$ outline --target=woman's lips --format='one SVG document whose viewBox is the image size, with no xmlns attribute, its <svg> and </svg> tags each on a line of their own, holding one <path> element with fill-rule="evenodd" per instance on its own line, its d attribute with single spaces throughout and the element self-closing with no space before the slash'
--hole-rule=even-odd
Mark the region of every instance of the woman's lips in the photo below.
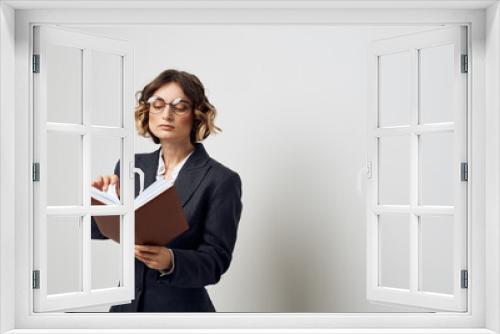
<svg viewBox="0 0 500 334">
<path fill-rule="evenodd" d="M 174 127 L 169 125 L 160 125 L 160 128 L 168 130 L 170 130 L 174 129 Z"/>
</svg>

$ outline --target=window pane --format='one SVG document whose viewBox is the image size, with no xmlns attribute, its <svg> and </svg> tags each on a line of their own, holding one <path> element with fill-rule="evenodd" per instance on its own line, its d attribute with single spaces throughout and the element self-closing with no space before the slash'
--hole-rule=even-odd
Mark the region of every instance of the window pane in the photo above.
<svg viewBox="0 0 500 334">
<path fill-rule="evenodd" d="M 453 168 L 458 166 L 453 166 L 453 132 L 447 132 L 439 133 L 428 133 L 420 135 L 421 169 L 421 205 L 453 205 Z"/>
<path fill-rule="evenodd" d="M 455 64 L 453 57 L 454 52 L 453 45 L 445 45 L 441 46 L 426 48 L 419 50 L 420 82 L 419 80 L 420 98 L 420 115 L 421 123 L 431 123 L 438 122 L 453 121 L 453 92 L 454 86 L 453 77 L 454 73 L 453 68 Z"/>
<path fill-rule="evenodd" d="M 91 243 L 92 278 L 91 288 L 94 289 L 117 287 L 122 281 L 123 274 L 122 269 L 122 248 L 120 243 L 111 239 L 106 239 L 100 240 L 94 239 Z M 98 229 L 101 224 L 112 224 L 117 226 L 118 240 L 120 240 L 120 235 L 121 227 L 120 216 L 112 215 L 114 216 L 94 216 Z M 106 228 L 102 228 L 102 232 L 107 233 Z"/>
<path fill-rule="evenodd" d="M 410 156 L 409 151 L 409 135 L 401 136 L 381 137 L 379 140 L 379 204 L 405 205 L 409 205 L 409 160 Z"/>
<path fill-rule="evenodd" d="M 380 214 L 379 219 L 379 285 L 382 286 L 409 289 L 409 219 L 408 214 Z"/>
<path fill-rule="evenodd" d="M 410 122 L 410 103 L 411 99 L 410 90 L 410 52 L 402 52 L 393 54 L 380 56 L 379 59 L 379 113 L 379 126 L 383 127 L 399 125 L 408 125 Z"/>
<path fill-rule="evenodd" d="M 115 166 L 120 159 L 122 150 L 122 145 L 123 139 L 119 137 L 92 135 L 91 146 L 91 181 L 95 180 L 101 176 L 109 176 L 114 175 Z M 119 184 L 120 193 L 123 191 L 122 182 L 120 178 L 120 186 Z M 119 195 L 120 203 L 123 203 L 123 196 Z M 87 186 L 91 187 L 91 183 Z"/>
<path fill-rule="evenodd" d="M 49 131 L 47 134 L 47 205 L 82 205 L 82 172 L 82 149 L 83 137 L 78 134 L 70 134 L 66 133 Z"/>
<path fill-rule="evenodd" d="M 82 124 L 82 61 L 83 53 L 81 49 L 56 45 L 48 45 L 46 60 L 47 72 L 47 120 L 53 122 L 69 123 Z"/>
<path fill-rule="evenodd" d="M 442 293 L 453 294 L 453 216 L 420 216 L 421 243 L 421 263 L 422 277 L 421 290 Z"/>
<path fill-rule="evenodd" d="M 78 216 L 47 216 L 47 288 L 48 294 L 54 294 L 72 292 L 83 292 L 82 275 L 83 252 L 82 241 L 82 217 Z"/>
<path fill-rule="evenodd" d="M 121 127 L 122 93 L 122 56 L 95 51 L 92 51 L 92 83 L 91 88 L 92 94 L 91 98 L 92 108 L 91 108 L 92 125 L 101 125 Z"/>
</svg>

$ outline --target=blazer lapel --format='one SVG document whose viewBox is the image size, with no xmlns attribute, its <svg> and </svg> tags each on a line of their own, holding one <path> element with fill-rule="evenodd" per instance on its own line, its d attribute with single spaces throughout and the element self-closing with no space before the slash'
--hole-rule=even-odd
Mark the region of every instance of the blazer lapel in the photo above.
<svg viewBox="0 0 500 334">
<path fill-rule="evenodd" d="M 202 143 L 195 143 L 195 150 L 185 163 L 179 172 L 175 182 L 175 188 L 180 198 L 182 207 L 186 204 L 210 168 L 211 165 L 207 163 L 210 159 Z"/>
<path fill-rule="evenodd" d="M 158 168 L 158 161 L 160 149 L 159 147 L 156 151 L 153 151 L 150 157 L 145 165 L 143 170 L 144 172 L 144 190 L 156 181 L 156 176 Z"/>
<path fill-rule="evenodd" d="M 210 158 L 202 143 L 194 143 L 195 148 L 194 151 L 182 167 L 174 183 L 176 192 L 178 193 L 182 206 L 184 207 L 210 168 L 211 164 L 207 164 Z M 147 165 L 145 173 L 145 183 L 144 188 L 146 188 L 156 180 L 156 175 L 158 167 L 160 147 L 153 154 L 154 162 Z"/>
</svg>

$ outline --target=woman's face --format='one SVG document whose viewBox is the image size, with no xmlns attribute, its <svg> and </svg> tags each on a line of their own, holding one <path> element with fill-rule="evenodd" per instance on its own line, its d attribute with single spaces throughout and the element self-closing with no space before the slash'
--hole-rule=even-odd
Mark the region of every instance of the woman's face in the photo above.
<svg viewBox="0 0 500 334">
<path fill-rule="evenodd" d="M 150 103 L 149 120 L 149 129 L 155 136 L 159 138 L 161 143 L 166 142 L 170 143 L 174 142 L 183 143 L 190 141 L 190 136 L 193 120 L 193 115 L 192 102 L 185 96 L 181 87 L 175 81 L 162 86 L 154 92 L 153 97 L 158 97 L 164 100 L 158 100 Z M 177 97 L 184 101 L 188 101 L 188 103 L 181 102 L 177 104 L 175 108 L 179 110 L 188 110 L 178 114 L 174 112 L 174 108 L 167 104 L 175 101 Z M 158 113 L 154 113 L 152 109 L 161 110 L 162 105 L 164 110 Z M 167 128 L 163 125 L 170 125 L 174 128 Z"/>
</svg>

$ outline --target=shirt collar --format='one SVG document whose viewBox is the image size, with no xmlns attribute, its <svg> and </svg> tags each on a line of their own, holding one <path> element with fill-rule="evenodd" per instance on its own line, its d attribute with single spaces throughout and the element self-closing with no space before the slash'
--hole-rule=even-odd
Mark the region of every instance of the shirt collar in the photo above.
<svg viewBox="0 0 500 334">
<path fill-rule="evenodd" d="M 157 173 L 157 178 L 162 177 L 164 177 L 165 167 L 163 156 L 162 151 L 163 153 L 162 147 L 160 147 L 159 158 Z M 172 176 L 173 180 L 175 180 L 180 170 L 184 164 L 194 151 L 194 150 L 188 154 L 183 160 L 176 165 L 172 172 Z"/>
</svg>

